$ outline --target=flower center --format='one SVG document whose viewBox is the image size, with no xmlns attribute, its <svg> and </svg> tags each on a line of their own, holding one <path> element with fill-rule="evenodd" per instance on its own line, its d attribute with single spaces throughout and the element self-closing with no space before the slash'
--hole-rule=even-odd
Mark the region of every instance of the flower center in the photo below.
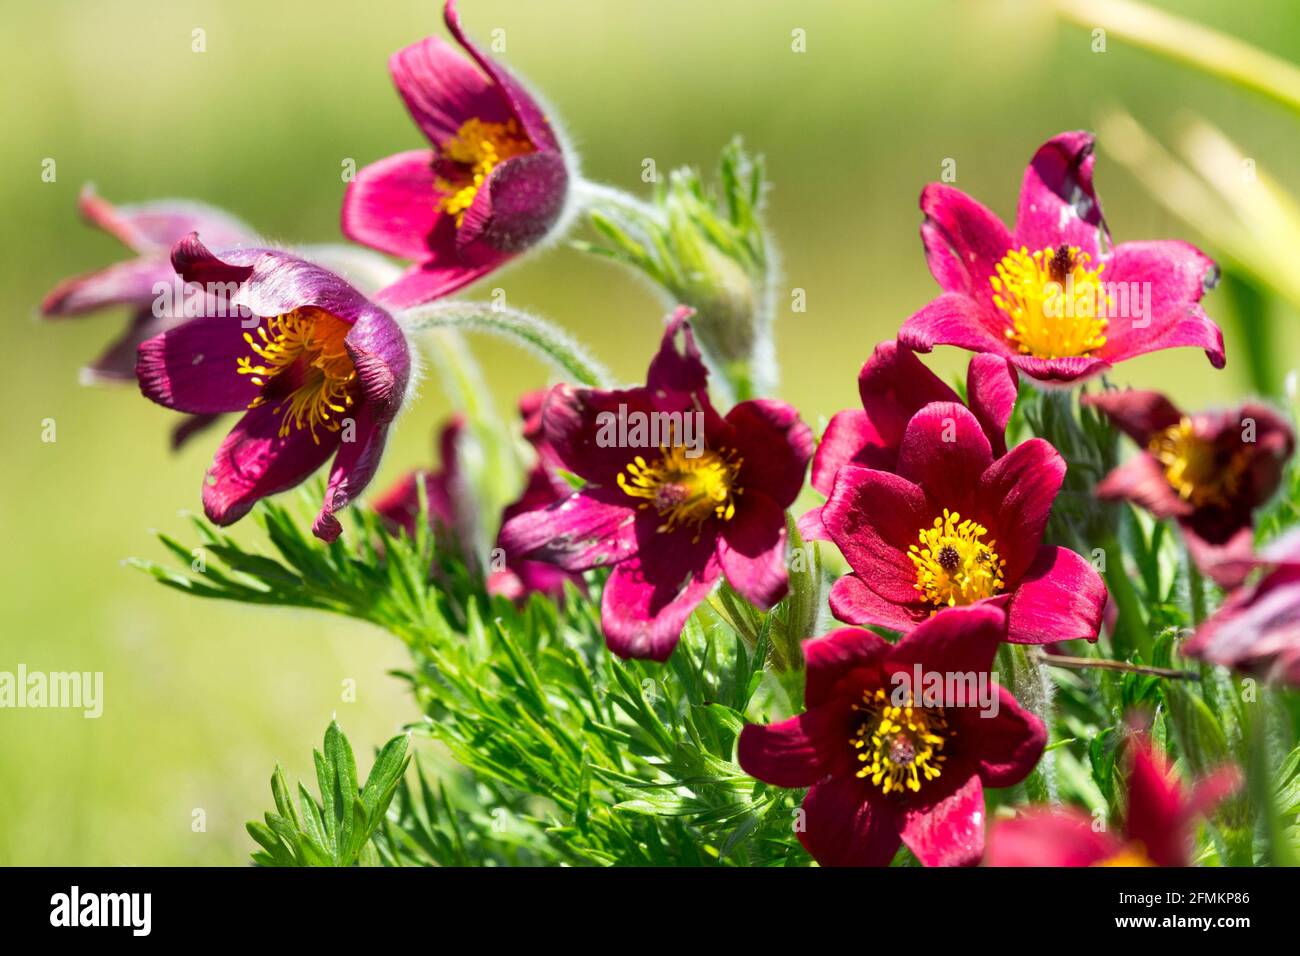
<svg viewBox="0 0 1300 956">
<path fill-rule="evenodd" d="M 534 148 L 513 118 L 504 123 L 493 123 L 474 118 L 463 123 L 456 135 L 441 145 L 435 165 L 435 189 L 438 194 L 438 209 L 453 216 L 458 228 L 481 187 L 495 167 L 506 160 L 533 152 Z"/>
<path fill-rule="evenodd" d="M 660 461 L 650 464 L 639 454 L 617 478 L 619 486 L 628 496 L 645 499 L 642 508 L 652 506 L 665 519 L 658 531 L 672 531 L 682 524 L 695 525 L 697 541 L 701 525 L 711 517 L 728 521 L 735 513 L 734 497 L 742 492 L 735 484 L 743 460 L 733 453 L 706 449 L 689 458 L 686 446 L 674 445 L 662 448 Z"/>
<path fill-rule="evenodd" d="M 1098 867 L 1153 867 L 1157 865 L 1148 855 L 1144 845 L 1140 842 L 1131 842 L 1126 844 L 1116 853 L 1091 865 Z"/>
<path fill-rule="evenodd" d="M 335 416 L 344 413 L 353 403 L 352 384 L 356 378 L 356 370 L 344 344 L 351 325 L 334 315 L 315 308 L 305 307 L 267 320 L 256 329 L 257 338 L 247 331 L 244 336 L 259 364 L 251 357 L 237 357 L 237 373 L 252 376 L 252 382 L 264 390 L 248 407 L 255 408 L 275 400 L 274 413 L 283 412 L 279 433 L 280 438 L 288 437 L 292 427 L 310 429 L 313 441 L 319 443 L 316 427 L 337 432 L 341 426 Z"/>
<path fill-rule="evenodd" d="M 1164 468 L 1166 479 L 1181 498 L 1198 508 L 1208 505 L 1226 505 L 1237 491 L 1247 466 L 1245 455 L 1222 452 L 1214 443 L 1197 436 L 1192 420 L 1184 416 L 1180 422 L 1157 433 L 1148 443 L 1148 450 Z"/>
<path fill-rule="evenodd" d="M 949 733 L 943 709 L 914 707 L 909 696 L 902 706 L 893 705 L 884 689 L 864 690 L 861 702 L 853 705 L 853 710 L 861 715 L 857 728 L 849 741 L 861 766 L 856 773 L 857 778 L 868 779 L 886 795 L 904 790 L 919 791 L 923 782 L 939 777 L 946 757 L 941 753 Z"/>
<path fill-rule="evenodd" d="M 1046 248 L 1030 254 L 1025 247 L 1008 252 L 996 266 L 996 274 L 989 279 L 994 291 L 993 301 L 1012 323 L 1003 333 L 1022 353 L 1043 358 L 1055 358 L 1090 355 L 1105 345 L 1110 301 L 1100 282 L 1104 262 L 1093 269 L 1087 268 L 1092 258 L 1075 247 L 1062 245 L 1054 249 Z"/>
<path fill-rule="evenodd" d="M 970 519 L 962 519 L 960 514 L 944 509 L 942 517 L 937 517 L 932 526 L 919 530 L 919 543 L 910 546 L 908 555 L 917 570 L 915 588 L 927 602 L 936 607 L 966 605 L 1001 592 L 1004 585 L 1002 573 L 1005 563 L 997 554 L 994 541 L 985 542 L 986 528 Z"/>
</svg>

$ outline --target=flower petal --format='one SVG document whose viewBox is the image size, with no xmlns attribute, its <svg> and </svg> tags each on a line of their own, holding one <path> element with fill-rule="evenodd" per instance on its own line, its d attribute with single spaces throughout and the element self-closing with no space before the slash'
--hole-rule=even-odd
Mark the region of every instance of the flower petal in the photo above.
<svg viewBox="0 0 1300 956">
<path fill-rule="evenodd" d="M 148 306 L 158 298 L 160 292 L 159 285 L 169 288 L 175 280 L 175 274 L 165 256 L 150 256 L 119 262 L 102 269 L 66 279 L 47 294 L 40 307 L 42 315 L 52 318 L 75 315 L 119 305 Z"/>
<path fill-rule="evenodd" d="M 247 408 L 260 395 L 260 387 L 252 381 L 253 376 L 238 374 L 238 358 L 252 356 L 251 348 L 243 338 L 247 331 L 238 317 L 193 319 L 142 342 L 138 348 L 136 374 L 143 395 L 161 405 L 181 411 L 204 414 L 237 411 Z"/>
<path fill-rule="evenodd" d="M 963 293 L 991 307 L 993 291 L 989 279 L 995 274 L 996 266 L 1012 247 L 1012 236 L 998 217 L 984 206 L 958 189 L 941 183 L 930 183 L 921 194 L 921 208 L 925 215 L 921 230 L 928 265 L 933 276 L 946 292 Z"/>
<path fill-rule="evenodd" d="M 978 863 L 983 853 L 985 810 L 982 785 L 978 776 L 972 776 L 953 792 L 934 804 L 921 807 L 909 807 L 900 814 L 900 831 L 902 840 L 924 866 L 968 866 Z"/>
<path fill-rule="evenodd" d="M 909 422 L 900 448 L 898 474 L 921 487 L 934 509 L 946 508 L 959 513 L 968 511 L 982 476 L 993 460 L 990 444 L 978 420 L 964 405 L 950 402 L 936 402 L 923 407 Z"/>
<path fill-rule="evenodd" d="M 831 418 L 816 449 L 813 459 L 811 483 L 816 490 L 829 497 L 837 471 L 845 464 L 852 463 L 881 470 L 893 471 L 896 466 L 896 450 L 887 449 L 864 410 L 850 409 L 835 413 Z"/>
<path fill-rule="evenodd" d="M 504 161 L 493 169 L 476 195 L 456 232 L 456 249 L 466 262 L 501 262 L 503 254 L 515 254 L 528 248 L 544 238 L 558 220 L 564 207 L 568 188 L 568 171 L 563 157 L 558 152 L 535 152 Z"/>
<path fill-rule="evenodd" d="M 452 45 L 437 37 L 430 37 L 401 49 L 392 55 L 388 65 L 393 81 L 411 116 L 429 141 L 437 146 L 454 137 L 465 122 L 475 118 L 494 123 L 504 123 L 512 117 L 511 108 L 494 82 Z"/>
<path fill-rule="evenodd" d="M 758 489 L 747 488 L 732 519 L 722 524 L 718 545 L 718 557 L 727 580 L 743 597 L 761 610 L 768 610 L 784 597 L 788 589 L 788 575 L 786 565 L 786 528 L 784 511 L 773 499 Z"/>
<path fill-rule="evenodd" d="M 982 353 L 974 356 L 969 363 L 967 377 L 967 404 L 985 431 L 994 457 L 1000 457 L 1006 453 L 1005 431 L 1014 408 L 1018 392 L 1018 378 L 1014 365 L 1001 356 Z"/>
<path fill-rule="evenodd" d="M 893 645 L 875 633 L 857 628 L 840 628 L 821 637 L 805 641 L 803 647 L 806 669 L 805 703 L 809 708 L 818 707 L 836 696 L 836 684 L 858 669 L 878 667 L 889 652 Z"/>
<path fill-rule="evenodd" d="M 623 561 L 635 554 L 637 545 L 634 526 L 635 512 L 629 507 L 611 504 L 584 491 L 578 491 L 546 508 L 517 515 L 507 520 L 500 531 L 499 544 L 508 553 L 551 563 L 570 571 L 582 571 Z"/>
<path fill-rule="evenodd" d="M 832 615 L 838 620 L 850 624 L 879 626 L 899 631 L 910 630 L 928 612 L 915 603 L 901 603 L 889 600 L 878 594 L 856 574 L 851 573 L 835 580 L 829 595 L 829 605 Z"/>
<path fill-rule="evenodd" d="M 1041 644 L 1080 638 L 1096 642 L 1107 599 L 1107 589 L 1096 569 L 1080 555 L 1067 548 L 1043 545 L 1017 585 L 1007 609 L 1008 617 L 1007 640 L 1014 643 Z"/>
<path fill-rule="evenodd" d="M 388 431 L 393 413 L 377 403 L 366 399 L 355 414 L 355 433 L 352 441 L 341 441 L 331 470 L 322 505 L 313 524 L 313 534 L 324 541 L 331 542 L 337 539 L 343 528 L 335 515 L 357 499 L 373 478 L 378 468 L 385 446 Z"/>
<path fill-rule="evenodd" d="M 771 785 L 792 788 L 800 788 L 810 786 L 825 778 L 847 750 L 849 715 L 843 706 L 829 705 L 809 708 L 805 713 L 777 723 L 766 725 L 747 724 L 740 734 L 737 745 L 737 761 L 745 773 Z"/>
<path fill-rule="evenodd" d="M 707 387 L 708 372 L 694 338 L 689 319 L 694 315 L 694 310 L 686 307 L 678 307 L 667 317 L 659 349 L 651 361 L 647 372 L 646 387 L 651 390 L 670 392 L 703 392 Z"/>
<path fill-rule="evenodd" d="M 1104 500 L 1128 500 L 1146 509 L 1159 518 L 1189 516 L 1194 510 L 1191 504 L 1180 497 L 1170 484 L 1163 469 L 1152 455 L 1142 452 L 1113 470 L 1096 486 L 1095 495 Z"/>
<path fill-rule="evenodd" d="M 975 674 L 990 671 L 1000 642 L 1005 634 L 1006 616 L 994 602 L 984 601 L 970 605 L 947 608 L 928 618 L 904 636 L 890 651 L 887 666 L 891 674 L 900 672 L 911 673 L 916 664 L 924 670 L 948 673 Z"/>
<path fill-rule="evenodd" d="M 1005 787 L 1014 785 L 1024 779 L 1036 766 L 1045 748 L 1048 734 L 1043 721 L 1022 707 L 1005 687 L 997 686 L 999 697 L 996 714 L 991 715 L 981 712 L 964 722 L 972 733 L 977 734 L 979 775 L 984 784 L 991 787 Z"/>
<path fill-rule="evenodd" d="M 1145 448 L 1156 434 L 1179 423 L 1183 416 L 1181 410 L 1162 394 L 1154 391 L 1124 390 L 1109 390 L 1094 394 L 1082 396 L 1079 402 L 1084 406 L 1096 408 L 1103 412 L 1111 422 L 1141 447 Z"/>
<path fill-rule="evenodd" d="M 739 403 L 726 415 L 725 421 L 734 428 L 734 449 L 744 462 L 739 475 L 740 484 L 746 496 L 754 492 L 769 496 L 780 509 L 789 507 L 799 495 L 814 445 L 813 433 L 793 407 L 783 402 L 766 399 L 755 399 Z"/>
<path fill-rule="evenodd" d="M 991 828 L 984 860 L 985 865 L 997 867 L 1086 867 L 1095 865 L 1119 853 L 1122 848 L 1119 842 L 1107 833 L 1094 831 L 1091 817 L 1077 809 L 1032 808 L 1011 820 L 1000 820 Z"/>
<path fill-rule="evenodd" d="M 804 830 L 796 832 L 804 847 L 822 867 L 868 866 L 879 867 L 888 866 L 900 844 L 895 813 L 884 803 L 869 804 L 864 793 L 867 785 L 852 776 L 833 778 L 813 785 L 802 804 Z"/>
<path fill-rule="evenodd" d="M 353 241 L 405 259 L 420 261 L 429 259 L 433 233 L 442 216 L 437 209 L 432 165 L 434 154 L 427 149 L 395 154 L 363 167 L 347 186 L 341 210 L 341 227 L 344 234 Z"/>
<path fill-rule="evenodd" d="M 990 466 L 980 479 L 978 488 L 979 512 L 985 516 L 998 544 L 999 555 L 1006 561 L 1003 577 L 1009 585 L 1019 580 L 1036 556 L 1055 499 L 1064 477 L 1066 465 L 1060 454 L 1046 440 L 1035 438 L 1020 444 Z"/>
<path fill-rule="evenodd" d="M 896 475 L 848 465 L 840 469 L 832 495 L 822 510 L 822 523 L 854 571 L 882 597 L 900 604 L 910 604 L 917 598 L 915 568 L 907 555 L 907 548 L 916 541 L 921 528 L 929 526 L 933 519 L 924 491 L 913 483 Z"/>
<path fill-rule="evenodd" d="M 886 341 L 877 345 L 871 357 L 862 367 L 858 379 L 860 399 L 871 425 L 879 435 L 881 444 L 895 451 L 901 443 L 908 423 L 921 408 L 933 402 L 959 402 L 959 396 L 917 358 L 914 352 L 895 341 Z M 882 470 L 892 470 L 892 461 L 889 466 L 881 465 Z M 874 463 L 862 462 L 876 468 Z"/>
<path fill-rule="evenodd" d="M 206 242 L 222 249 L 251 243 L 255 237 L 254 229 L 223 210 L 191 200 L 163 200 L 116 206 L 96 194 L 93 186 L 85 185 L 78 199 L 78 210 L 87 221 L 112 235 L 139 255 L 166 254 L 173 244 L 192 232 L 200 233 Z"/>
<path fill-rule="evenodd" d="M 978 352 L 987 352 L 1012 358 L 1016 355 L 1015 349 L 1009 344 L 1004 332 L 1008 325 L 998 312 L 981 306 L 975 298 L 959 293 L 946 293 L 933 300 L 906 320 L 898 331 L 897 338 L 901 345 L 918 352 L 929 352 L 937 345 L 950 345 Z"/>
<path fill-rule="evenodd" d="M 1081 130 L 1059 134 L 1040 146 L 1026 170 L 1020 193 L 1013 243 L 1032 252 L 1061 245 L 1076 246 L 1096 262 L 1108 233 L 1092 182 L 1095 143 L 1092 135 Z"/>
</svg>

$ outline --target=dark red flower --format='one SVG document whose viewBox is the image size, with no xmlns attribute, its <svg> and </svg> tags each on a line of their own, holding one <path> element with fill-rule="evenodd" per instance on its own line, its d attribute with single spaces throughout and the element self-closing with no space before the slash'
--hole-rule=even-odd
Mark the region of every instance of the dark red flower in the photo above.
<svg viewBox="0 0 1300 956">
<path fill-rule="evenodd" d="M 671 318 L 644 387 L 616 390 L 576 389 L 563 384 L 550 391 L 542 414 L 546 438 L 562 467 L 586 481 L 584 486 L 550 507 L 517 515 L 503 526 L 501 540 L 505 549 L 576 571 L 612 565 L 602 598 L 602 625 L 610 648 L 620 656 L 666 660 L 676 645 L 687 617 L 722 575 L 755 606 L 768 609 L 783 597 L 787 588 L 785 511 L 798 495 L 813 445 L 811 432 L 789 405 L 768 399 L 740 402 L 724 417 L 715 412 L 707 393 L 707 372 L 689 329 L 689 309 L 679 309 Z"/>
<path fill-rule="evenodd" d="M 1011 820 L 999 821 L 991 828 L 985 862 L 991 866 L 1043 866 L 1066 867 L 1105 866 L 1142 866 L 1187 867 L 1195 819 L 1208 813 L 1240 785 L 1240 775 L 1235 767 L 1224 767 L 1189 789 L 1184 788 L 1146 739 L 1138 739 L 1132 752 L 1127 811 L 1121 833 L 1094 830 L 1092 817 L 1077 808 L 1034 808 Z"/>
<path fill-rule="evenodd" d="M 1266 406 L 1251 402 L 1231 410 L 1187 415 L 1161 394 L 1148 391 L 1110 391 L 1083 397 L 1083 403 L 1100 409 L 1143 450 L 1111 473 L 1097 486 L 1098 497 L 1133 501 L 1161 519 L 1177 519 L 1196 564 L 1224 588 L 1236 587 L 1244 576 L 1241 560 L 1249 558 L 1253 550 L 1252 513 L 1278 489 L 1284 464 L 1294 451 L 1294 434 L 1284 419 Z"/>
<path fill-rule="evenodd" d="M 987 694 L 970 693 L 979 676 L 989 673 L 1005 623 L 1001 609 L 985 604 L 948 610 L 923 623 L 895 645 L 868 631 L 847 627 L 803 644 L 807 663 L 805 713 L 770 726 L 746 725 L 738 741 L 738 761 L 747 774 L 779 787 L 810 788 L 803 802 L 804 820 L 797 836 L 821 866 L 883 866 L 889 863 L 902 841 L 924 865 L 971 865 L 983 854 L 985 807 L 982 788 L 1012 786 L 1030 773 L 1044 750 L 1047 732 L 1040 720 L 1022 708 L 1007 689 L 986 681 Z M 939 705 L 922 704 L 912 677 L 919 666 L 925 674 L 960 677 Z"/>
</svg>

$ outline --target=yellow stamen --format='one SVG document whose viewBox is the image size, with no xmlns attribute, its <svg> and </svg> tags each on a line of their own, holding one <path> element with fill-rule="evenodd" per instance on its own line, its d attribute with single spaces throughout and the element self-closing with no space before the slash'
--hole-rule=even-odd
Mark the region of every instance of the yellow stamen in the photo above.
<svg viewBox="0 0 1300 956">
<path fill-rule="evenodd" d="M 440 161 L 434 165 L 440 174 L 435 179 L 435 189 L 439 195 L 438 209 L 455 216 L 456 226 L 460 226 L 478 191 L 495 167 L 506 160 L 533 152 L 534 147 L 513 118 L 504 123 L 487 122 L 474 118 L 464 123 L 454 136 L 439 148 Z M 461 167 L 453 172 L 447 171 L 451 164 Z"/>
<path fill-rule="evenodd" d="M 1006 562 L 999 557 L 995 549 L 996 541 L 983 541 L 988 529 L 979 524 L 945 508 L 942 517 L 935 518 L 933 526 L 919 530 L 919 545 L 910 546 L 908 555 L 915 567 L 917 578 L 914 586 L 924 599 L 937 609 L 947 606 L 967 605 L 1000 592 L 1004 585 L 1002 573 Z"/>
<path fill-rule="evenodd" d="M 650 464 L 639 454 L 617 478 L 619 486 L 627 495 L 646 500 L 639 508 L 654 507 L 664 521 L 656 530 L 668 533 L 683 524 L 695 526 L 698 541 L 701 527 L 709 517 L 727 521 L 735 514 L 734 497 L 742 492 L 735 484 L 744 459 L 723 450 L 702 449 L 695 457 L 689 457 L 683 445 L 661 447 L 659 461 Z"/>
<path fill-rule="evenodd" d="M 1237 492 L 1248 465 L 1247 456 L 1241 452 L 1234 453 L 1222 451 L 1212 442 L 1197 435 L 1191 418 L 1183 417 L 1180 422 L 1157 433 L 1148 443 L 1148 450 L 1164 468 L 1166 479 L 1181 498 L 1198 508 L 1208 505 L 1226 505 Z"/>
<path fill-rule="evenodd" d="M 1025 246 L 1007 253 L 996 267 L 996 274 L 989 279 L 994 291 L 993 301 L 1012 323 L 1003 333 L 1024 354 L 1048 358 L 1092 355 L 1105 344 L 1110 300 L 1100 282 L 1104 262 L 1093 269 L 1087 268 L 1092 258 L 1075 247 L 1063 245 L 1055 249 L 1046 248 L 1030 254 Z"/>
<path fill-rule="evenodd" d="M 253 409 L 266 403 L 268 393 L 280 402 L 272 409 L 276 413 L 284 410 L 278 435 L 286 438 L 293 427 L 310 429 L 313 441 L 318 444 L 317 426 L 333 432 L 342 426 L 335 416 L 344 414 L 353 403 L 352 384 L 356 378 L 356 370 L 343 342 L 352 326 L 334 315 L 312 307 L 305 307 L 267 320 L 255 330 L 257 337 L 247 331 L 243 337 L 260 363 L 255 365 L 250 357 L 237 357 L 237 374 L 252 376 L 251 381 L 264 390 L 248 407 Z"/>
<path fill-rule="evenodd" d="M 913 706 L 910 695 L 902 706 L 894 705 L 883 689 L 863 691 L 861 703 L 853 705 L 853 710 L 863 715 L 855 733 L 850 737 L 849 742 L 862 766 L 856 773 L 857 778 L 868 779 L 887 795 L 892 792 L 919 791 L 923 783 L 940 777 L 946 757 L 941 752 L 950 735 L 943 708 L 925 708 Z"/>
<path fill-rule="evenodd" d="M 1118 852 L 1092 865 L 1098 867 L 1154 867 L 1158 865 L 1147 855 L 1145 846 L 1139 842 L 1131 842 L 1122 847 Z"/>
</svg>

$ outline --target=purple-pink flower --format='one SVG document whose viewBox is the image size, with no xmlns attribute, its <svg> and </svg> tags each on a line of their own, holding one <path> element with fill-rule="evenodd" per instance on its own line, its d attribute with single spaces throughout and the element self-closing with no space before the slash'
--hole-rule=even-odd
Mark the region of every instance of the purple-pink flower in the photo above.
<svg viewBox="0 0 1300 956">
<path fill-rule="evenodd" d="M 787 591 L 785 510 L 798 495 L 812 450 L 813 436 L 792 407 L 774 400 L 749 400 L 736 405 L 724 418 L 714 410 L 707 393 L 707 374 L 687 321 L 691 310 L 680 309 L 671 317 L 644 387 L 616 390 L 578 389 L 562 384 L 551 391 L 543 409 L 543 430 L 560 466 L 584 480 L 586 485 L 551 506 L 515 516 L 502 528 L 501 542 L 506 549 L 578 572 L 601 566 L 612 566 L 602 597 L 602 624 L 610 648 L 619 656 L 665 660 L 676 646 L 687 617 L 721 576 L 756 607 L 771 608 Z"/>
<path fill-rule="evenodd" d="M 449 30 L 468 58 L 446 42 L 434 36 L 396 52 L 388 63 L 393 80 L 411 115 L 433 148 L 399 153 L 363 168 L 349 185 L 342 209 L 342 230 L 353 240 L 415 263 L 405 275 L 382 293 L 383 302 L 398 308 L 426 302 L 464 287 L 542 239 L 559 220 L 568 193 L 569 173 L 560 142 L 545 111 L 521 83 L 465 36 L 453 0 L 447 0 L 444 16 Z"/>
<path fill-rule="evenodd" d="M 412 370 L 406 337 L 391 315 L 333 273 L 288 253 L 258 248 L 239 249 L 216 256 L 194 234 L 176 243 L 170 258 L 178 275 L 202 288 L 202 315 L 146 340 L 139 346 L 136 373 L 143 395 L 168 408 L 203 415 L 242 411 L 243 415 L 218 450 L 203 484 L 202 497 L 208 519 L 227 526 L 245 515 L 259 499 L 298 485 L 333 456 L 324 501 L 312 529 L 319 538 L 332 542 L 342 531 L 336 515 L 366 487 L 377 469 L 390 425 L 403 401 Z"/>
<path fill-rule="evenodd" d="M 899 343 L 926 353 L 936 345 L 948 345 L 1005 356 L 1025 374 L 1044 385 L 1072 385 L 1104 372 L 1116 363 L 1149 352 L 1179 346 L 1202 347 L 1214 368 L 1224 367 L 1223 334 L 1198 305 L 1203 294 L 1218 279 L 1215 263 L 1193 246 L 1179 241 L 1126 242 L 1113 247 L 1093 184 L 1094 138 L 1086 132 L 1065 132 L 1041 145 L 1025 172 L 1014 229 L 1009 231 L 990 210 L 954 187 L 932 182 L 920 196 L 925 219 L 921 231 L 930 272 L 945 292 L 906 321 L 898 333 Z"/>
</svg>

